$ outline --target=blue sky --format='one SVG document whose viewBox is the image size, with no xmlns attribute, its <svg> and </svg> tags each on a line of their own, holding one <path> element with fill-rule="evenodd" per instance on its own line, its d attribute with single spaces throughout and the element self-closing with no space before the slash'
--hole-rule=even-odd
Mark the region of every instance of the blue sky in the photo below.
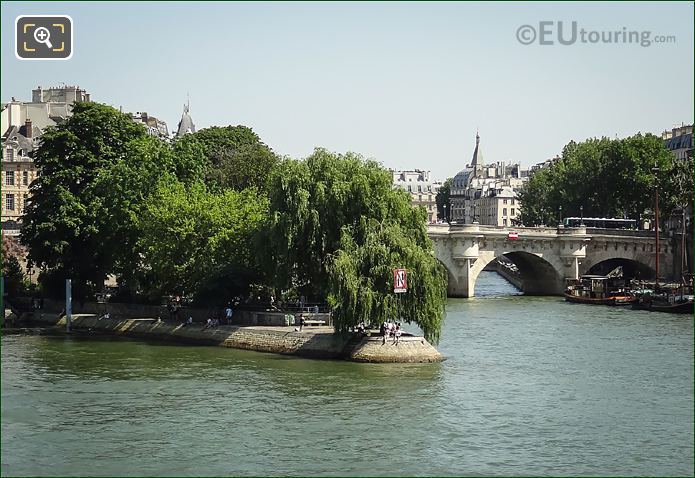
<svg viewBox="0 0 695 478">
<path fill-rule="evenodd" d="M 78 84 L 92 94 L 92 99 L 131 111 L 145 111 L 166 121 L 174 130 L 189 92 L 191 113 L 197 128 L 213 125 L 242 124 L 252 127 L 277 153 L 303 158 L 319 145 L 338 152 L 354 151 L 382 162 L 386 167 L 430 169 L 437 179 L 452 176 L 470 160 L 479 128 L 485 161 L 518 161 L 527 166 L 555 156 L 570 139 L 663 131 L 677 124 L 693 122 L 693 2 L 617 3 L 366 3 L 78 2 L 2 2 L 2 98 L 30 99 L 31 89 L 39 85 Z M 53 14 L 72 15 L 75 32 L 74 58 L 67 61 L 19 61 L 14 56 L 14 19 L 19 14 Z M 521 45 L 515 36 L 521 24 L 539 27 L 539 21 L 577 22 L 579 28 L 598 31 L 635 30 L 675 36 L 675 42 L 642 46 L 625 44 Z"/>
</svg>

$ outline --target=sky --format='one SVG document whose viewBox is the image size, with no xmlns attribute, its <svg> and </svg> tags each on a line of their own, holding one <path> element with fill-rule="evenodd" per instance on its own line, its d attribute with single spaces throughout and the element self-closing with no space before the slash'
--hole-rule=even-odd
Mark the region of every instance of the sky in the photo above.
<svg viewBox="0 0 695 478">
<path fill-rule="evenodd" d="M 336 152 L 354 151 L 393 169 L 429 169 L 436 180 L 453 176 L 470 162 L 478 130 L 485 162 L 509 161 L 529 166 L 559 154 L 566 142 L 604 136 L 623 137 L 640 132 L 660 133 L 682 123 L 693 123 L 693 2 L 550 3 L 406 2 L 312 3 L 256 2 L 1 2 L 1 99 L 31 99 L 31 89 L 41 86 L 78 85 L 90 92 L 92 99 L 130 112 L 144 111 L 165 121 L 175 131 L 188 95 L 195 128 L 242 124 L 250 127 L 277 153 L 301 159 L 320 146 Z M 17 15 L 68 14 L 74 21 L 74 55 L 69 61 L 24 61 L 14 58 L 14 22 Z M 591 33 L 634 31 L 675 38 L 646 46 L 615 39 L 591 43 Z M 574 21 L 579 35 L 573 45 L 560 44 L 556 35 L 560 21 L 568 39 Z M 527 46 L 530 33 L 521 31 L 524 26 L 531 26 L 537 39 Z M 552 44 L 539 44 L 541 37 Z"/>
</svg>

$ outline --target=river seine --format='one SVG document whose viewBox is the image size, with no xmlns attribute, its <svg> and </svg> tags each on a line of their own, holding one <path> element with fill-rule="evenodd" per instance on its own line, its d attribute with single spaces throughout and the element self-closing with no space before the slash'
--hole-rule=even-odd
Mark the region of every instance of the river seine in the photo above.
<svg viewBox="0 0 695 478">
<path fill-rule="evenodd" d="M 448 359 L 444 363 L 423 365 L 371 364 L 312 360 L 222 348 L 149 344 L 133 340 L 13 335 L 2 337 L 2 475 L 480 475 L 693 475 L 693 317 L 566 303 L 559 297 L 515 297 L 513 288 L 494 273 L 482 273 L 474 299 L 449 299 L 440 350 Z"/>
</svg>

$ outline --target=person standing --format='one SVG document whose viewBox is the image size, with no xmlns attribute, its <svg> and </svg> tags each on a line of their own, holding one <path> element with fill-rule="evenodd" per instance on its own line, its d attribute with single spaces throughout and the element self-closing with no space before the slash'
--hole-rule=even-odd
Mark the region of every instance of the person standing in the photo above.
<svg viewBox="0 0 695 478">
<path fill-rule="evenodd" d="M 171 309 L 172 315 L 171 319 L 175 321 L 179 321 L 179 311 L 181 307 L 181 298 L 177 294 L 173 300 Z"/>
<path fill-rule="evenodd" d="M 232 307 L 231 302 L 229 302 L 225 311 L 225 313 L 227 325 L 231 325 L 232 323 L 233 310 Z"/>
</svg>

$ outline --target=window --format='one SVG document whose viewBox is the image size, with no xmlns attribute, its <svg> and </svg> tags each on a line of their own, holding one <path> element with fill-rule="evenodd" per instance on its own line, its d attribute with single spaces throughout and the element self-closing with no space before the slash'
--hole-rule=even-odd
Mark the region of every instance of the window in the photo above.
<svg viewBox="0 0 695 478">
<path fill-rule="evenodd" d="M 407 190 L 408 188 L 408 192 L 412 192 L 412 186 L 410 185 L 408 185 Z"/>
<path fill-rule="evenodd" d="M 430 193 L 432 191 L 432 187 L 433 186 L 429 185 L 428 184 L 427 189 Z"/>
<path fill-rule="evenodd" d="M 507 218 L 503 219 L 503 226 L 507 226 L 507 219 L 505 219 Z"/>
<path fill-rule="evenodd" d="M 503 216 L 507 216 L 507 208 L 503 208 Z"/>
<path fill-rule="evenodd" d="M 14 211 L 15 207 L 14 200 L 14 194 L 6 194 L 5 199 L 5 206 L 6 210 L 10 211 Z"/>
<path fill-rule="evenodd" d="M 511 199 L 511 205 L 514 205 L 515 203 L 515 199 Z"/>
<path fill-rule="evenodd" d="M 6 171 L 5 174 L 5 185 L 12 186 L 14 186 L 15 183 L 14 178 L 14 171 Z"/>
<path fill-rule="evenodd" d="M 14 150 L 11 148 L 7 148 L 5 151 L 5 159 L 9 161 L 13 161 L 14 159 Z"/>
<path fill-rule="evenodd" d="M 29 176 L 28 171 L 23 171 L 22 176 L 22 184 L 26 186 L 27 185 L 29 184 Z"/>
<path fill-rule="evenodd" d="M 428 195 L 428 201 L 432 201 L 432 195 Z"/>
<path fill-rule="evenodd" d="M 422 192 L 422 186 L 420 185 L 418 185 L 418 192 Z"/>
<path fill-rule="evenodd" d="M 420 201 L 422 201 L 422 196 L 421 193 L 418 197 L 418 201 L 422 202 Z"/>
<path fill-rule="evenodd" d="M 23 194 L 23 210 L 26 211 L 28 204 L 28 199 L 29 201 L 28 194 Z"/>
<path fill-rule="evenodd" d="M 503 204 L 507 204 L 507 199 L 503 199 Z"/>
<path fill-rule="evenodd" d="M 514 216 L 515 214 L 515 208 L 511 208 L 511 216 Z"/>
</svg>

